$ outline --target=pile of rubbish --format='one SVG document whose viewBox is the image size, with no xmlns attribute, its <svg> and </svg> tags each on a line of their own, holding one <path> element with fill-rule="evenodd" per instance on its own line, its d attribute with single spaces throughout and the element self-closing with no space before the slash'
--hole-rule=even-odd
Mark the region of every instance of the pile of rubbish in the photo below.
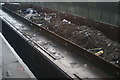
<svg viewBox="0 0 120 80">
<path fill-rule="evenodd" d="M 105 36 L 104 35 L 103 33 L 91 27 L 85 26 L 87 25 L 79 26 L 78 26 L 65 19 L 63 19 L 61 20 L 58 14 L 54 13 L 48 13 L 50 14 L 44 13 L 38 12 L 38 11 L 32 8 L 28 8 L 24 10 L 18 10 L 17 12 L 20 14 L 25 18 L 30 20 L 34 22 L 41 27 L 45 28 L 46 29 L 50 30 L 63 37 L 77 44 L 82 47 L 91 52 L 97 56 L 99 56 L 110 62 L 118 65 L 119 67 L 120 65 L 120 44 L 109 39 Z"/>
<path fill-rule="evenodd" d="M 50 23 L 50 20 L 55 17 L 56 17 L 56 14 L 54 13 L 47 14 L 45 13 L 41 13 L 36 10 L 32 8 L 28 8 L 23 10 L 20 10 L 16 11 L 20 14 L 22 15 L 20 16 L 24 16 L 23 17 L 36 23 L 38 24 L 36 25 L 42 26 L 40 25 L 44 24 L 48 23 L 46 24 Z"/>
</svg>

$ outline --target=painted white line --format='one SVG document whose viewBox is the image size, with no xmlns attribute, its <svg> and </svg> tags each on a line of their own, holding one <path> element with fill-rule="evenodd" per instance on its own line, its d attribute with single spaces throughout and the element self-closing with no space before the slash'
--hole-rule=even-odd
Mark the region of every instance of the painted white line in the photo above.
<svg viewBox="0 0 120 80">
<path fill-rule="evenodd" d="M 15 51 L 7 41 L 1 33 L 0 34 L 0 35 L 4 41 L 10 49 L 17 59 L 22 66 L 28 74 L 30 77 L 31 78 L 36 78 L 32 72 L 31 72 L 27 66 L 17 54 Z"/>
</svg>

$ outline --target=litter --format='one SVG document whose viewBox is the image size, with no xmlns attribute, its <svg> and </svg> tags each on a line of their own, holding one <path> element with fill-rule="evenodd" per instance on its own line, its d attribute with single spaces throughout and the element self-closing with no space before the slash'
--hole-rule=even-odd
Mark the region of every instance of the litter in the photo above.
<svg viewBox="0 0 120 80">
<path fill-rule="evenodd" d="M 61 21 L 69 24 L 71 24 L 71 22 L 65 19 L 64 19 Z"/>
<path fill-rule="evenodd" d="M 112 61 L 113 57 L 110 55 L 109 54 L 113 54 L 114 53 L 110 52 L 111 50 L 115 51 L 120 49 L 120 47 L 119 43 L 114 42 L 107 38 L 102 32 L 97 30 L 92 27 L 89 27 L 85 25 L 81 25 L 79 26 L 74 24 L 74 21 L 72 24 L 69 18 L 65 17 L 66 18 L 61 18 L 59 15 L 59 13 L 41 13 L 39 12 L 38 14 L 37 10 L 36 10 L 32 8 L 28 8 L 24 10 L 21 10 L 21 13 L 25 12 L 24 14 L 20 14 L 23 16 L 31 20 L 39 26 L 40 26 L 45 29 L 47 29 L 54 32 L 59 35 L 66 39 L 67 39 L 76 44 L 81 46 L 82 47 L 86 49 L 97 56 L 99 56 L 102 55 L 102 56 L 101 57 L 105 58 L 107 60 Z M 120 61 L 118 60 L 113 61 L 117 64 L 119 64 Z M 68 44 L 66 43 L 63 45 L 67 46 Z M 105 53 L 110 53 L 108 54 L 108 55 Z M 74 18 L 76 18 L 75 16 Z M 46 44 L 47 46 L 47 43 Z M 102 54 L 103 54 L 105 55 L 103 55 Z"/>
<path fill-rule="evenodd" d="M 24 18 L 29 19 L 33 16 L 35 15 L 32 14 L 27 14 L 27 16 L 26 14 Z"/>
<path fill-rule="evenodd" d="M 97 56 L 99 56 L 103 54 L 105 52 L 102 50 L 94 54 Z"/>
<path fill-rule="evenodd" d="M 19 12 L 22 12 L 24 14 L 38 14 L 38 12 L 32 8 L 26 8 L 28 9 L 24 9 Z"/>
<path fill-rule="evenodd" d="M 103 48 L 95 48 L 93 49 L 88 49 L 91 50 L 101 50 Z"/>
<path fill-rule="evenodd" d="M 108 44 L 109 47 L 111 44 Z"/>
<path fill-rule="evenodd" d="M 102 48 L 96 48 L 92 49 L 87 49 L 96 55 L 97 56 L 99 56 L 103 54 L 104 52 Z"/>
<path fill-rule="evenodd" d="M 38 24 L 36 25 L 41 26 L 43 24 Z"/>
<path fill-rule="evenodd" d="M 113 63 L 114 61 L 117 65 L 120 61 L 120 58 L 118 56 L 114 56 L 112 60 L 113 60 Z"/>
<path fill-rule="evenodd" d="M 56 13 L 49 13 L 51 14 L 46 14 L 52 17 L 53 19 L 53 17 L 57 17 Z"/>
<path fill-rule="evenodd" d="M 52 17 L 45 13 L 44 12 L 45 15 L 44 20 L 50 23 L 50 20 Z"/>
</svg>

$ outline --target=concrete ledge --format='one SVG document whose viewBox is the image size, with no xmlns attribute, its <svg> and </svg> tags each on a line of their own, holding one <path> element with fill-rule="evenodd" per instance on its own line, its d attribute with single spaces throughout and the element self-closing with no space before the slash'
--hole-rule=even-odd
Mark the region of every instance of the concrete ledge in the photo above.
<svg viewBox="0 0 120 80">
<path fill-rule="evenodd" d="M 14 50 L 6 40 L 2 34 L 0 32 L 0 39 L 2 47 L 2 74 L 3 78 L 35 78 L 35 77 L 29 69 L 24 63 Z"/>
</svg>

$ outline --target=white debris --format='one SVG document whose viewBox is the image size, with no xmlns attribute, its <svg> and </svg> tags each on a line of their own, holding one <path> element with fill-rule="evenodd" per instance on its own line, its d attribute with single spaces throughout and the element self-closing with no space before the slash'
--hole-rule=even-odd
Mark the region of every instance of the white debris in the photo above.
<svg viewBox="0 0 120 80">
<path fill-rule="evenodd" d="M 111 44 L 108 44 L 109 47 Z"/>
<path fill-rule="evenodd" d="M 54 17 L 52 16 L 57 17 L 56 13 L 51 13 L 47 15 Z"/>
<path fill-rule="evenodd" d="M 10 3 L 8 4 L 20 5 L 20 3 Z"/>
<path fill-rule="evenodd" d="M 43 24 L 38 24 L 36 25 L 41 26 Z"/>
<path fill-rule="evenodd" d="M 119 63 L 118 59 L 116 62 L 117 63 Z"/>
<path fill-rule="evenodd" d="M 55 55 L 56 57 L 60 57 L 60 55 L 56 53 Z"/>
<path fill-rule="evenodd" d="M 65 19 L 64 19 L 61 21 L 69 24 L 71 24 L 71 22 Z"/>
<path fill-rule="evenodd" d="M 71 24 L 70 20 L 68 23 L 69 24 Z"/>
<path fill-rule="evenodd" d="M 45 16 L 44 20 L 50 23 L 50 19 L 53 17 L 49 16 Z"/>
<path fill-rule="evenodd" d="M 4 5 L 6 3 L 0 3 L 0 5 Z"/>
<path fill-rule="evenodd" d="M 33 37 L 37 36 L 35 35 L 34 33 Z"/>
<path fill-rule="evenodd" d="M 37 43 L 42 43 L 42 41 L 37 41 Z"/>
<path fill-rule="evenodd" d="M 24 18 L 29 19 L 34 15 L 32 14 L 27 14 L 27 16 L 26 14 Z"/>
<path fill-rule="evenodd" d="M 62 22 L 69 22 L 65 19 L 63 19 Z"/>
</svg>

